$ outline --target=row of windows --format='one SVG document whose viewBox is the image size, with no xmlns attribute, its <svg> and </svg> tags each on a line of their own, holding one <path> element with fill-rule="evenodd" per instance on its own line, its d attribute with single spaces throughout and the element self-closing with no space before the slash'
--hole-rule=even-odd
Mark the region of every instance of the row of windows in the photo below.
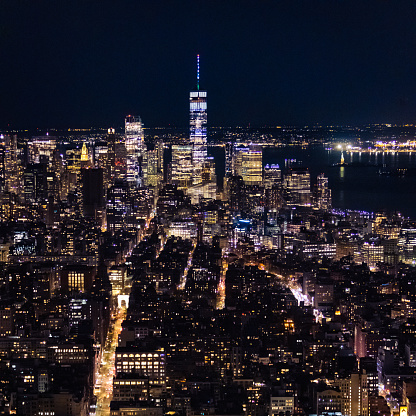
<svg viewBox="0 0 416 416">
<path fill-rule="evenodd" d="M 136 357 L 136 358 L 140 357 L 144 358 L 145 357 L 152 358 L 150 357 L 158 358 L 159 356 L 159 354 L 144 354 L 146 353 L 139 354 L 135 353 L 137 354 L 117 354 L 117 358 L 119 358 L 124 357 L 122 358 L 131 357 Z"/>
</svg>

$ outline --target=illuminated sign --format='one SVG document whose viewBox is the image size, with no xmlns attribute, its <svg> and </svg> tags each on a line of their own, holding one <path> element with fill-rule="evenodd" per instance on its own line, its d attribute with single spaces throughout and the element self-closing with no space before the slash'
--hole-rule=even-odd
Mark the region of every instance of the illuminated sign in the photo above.
<svg viewBox="0 0 416 416">
<path fill-rule="evenodd" d="M 408 411 L 407 406 L 400 406 L 400 416 L 406 416 L 408 415 Z"/>
</svg>

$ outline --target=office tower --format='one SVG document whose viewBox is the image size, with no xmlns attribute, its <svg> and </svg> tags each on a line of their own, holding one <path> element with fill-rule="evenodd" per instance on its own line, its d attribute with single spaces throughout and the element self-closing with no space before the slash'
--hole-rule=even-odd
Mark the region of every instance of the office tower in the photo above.
<svg viewBox="0 0 416 416">
<path fill-rule="evenodd" d="M 251 145 L 248 147 L 239 147 L 235 149 L 234 160 L 234 172 L 236 176 L 241 176 L 243 180 L 246 185 L 261 185 L 263 180 L 262 169 L 262 150 L 261 146 L 255 145 Z"/>
<path fill-rule="evenodd" d="M 109 186 L 109 182 L 108 161 L 108 146 L 106 142 L 97 142 L 94 144 L 93 155 L 93 159 L 95 167 L 103 169 L 103 177 L 104 189 L 107 190 Z"/>
<path fill-rule="evenodd" d="M 78 327 L 81 321 L 90 320 L 92 313 L 91 308 L 91 304 L 86 297 L 81 296 L 77 296 L 77 297 L 70 299 L 69 304 L 68 311 L 69 325 L 71 330 L 78 332 Z"/>
<path fill-rule="evenodd" d="M 172 184 L 176 184 L 179 190 L 186 190 L 192 185 L 193 177 L 195 173 L 193 167 L 192 160 L 192 156 L 193 146 L 173 145 L 172 148 L 172 167 L 171 180 Z"/>
<path fill-rule="evenodd" d="M 69 172 L 79 175 L 81 170 L 81 149 L 69 149 L 65 152 L 66 158 L 65 156 L 66 162 L 66 166 Z"/>
<path fill-rule="evenodd" d="M 127 230 L 131 220 L 132 212 L 132 208 L 129 188 L 127 182 L 128 181 L 116 180 L 115 184 L 108 190 L 107 201 L 107 230 L 112 233 L 122 230 Z"/>
<path fill-rule="evenodd" d="M 213 157 L 207 157 L 204 162 L 202 168 L 201 176 L 202 180 L 202 184 L 204 184 L 211 183 L 216 184 L 217 179 L 215 169 L 215 162 Z"/>
<path fill-rule="evenodd" d="M 107 186 L 109 187 L 113 185 L 116 179 L 121 180 L 126 179 L 126 174 L 127 152 L 124 141 L 124 138 L 119 136 L 115 134 L 115 130 L 112 128 L 110 128 L 106 137 L 107 145 L 107 156 L 106 160 L 107 164 L 106 168 L 107 172 Z"/>
<path fill-rule="evenodd" d="M 332 205 L 331 196 L 331 191 L 328 185 L 328 178 L 322 174 L 317 176 L 316 197 L 316 207 L 319 209 L 326 210 L 330 209 Z"/>
<path fill-rule="evenodd" d="M 281 171 L 279 165 L 275 164 L 269 165 L 267 164 L 263 170 L 263 182 L 265 190 L 265 207 L 271 212 L 276 212 L 282 207 L 283 203 L 281 188 Z"/>
<path fill-rule="evenodd" d="M 114 176 L 115 180 L 127 180 L 127 168 L 128 160 L 126 148 L 125 144 L 123 142 L 115 143 L 115 155 Z"/>
<path fill-rule="evenodd" d="M 199 54 L 197 57 L 197 87 L 196 91 L 190 91 L 190 143 L 192 146 L 192 161 L 194 169 L 193 182 L 194 184 L 198 184 L 202 181 L 201 176 L 203 164 L 207 155 L 207 91 L 201 91 L 199 85 Z"/>
<path fill-rule="evenodd" d="M 163 156 L 164 148 L 162 140 L 156 140 L 152 145 L 148 145 L 146 150 L 143 155 L 143 181 L 145 186 L 157 187 L 163 180 Z"/>
<path fill-rule="evenodd" d="M 85 143 L 84 142 L 81 150 L 80 161 L 81 165 L 81 169 L 86 168 L 92 167 L 92 165 L 90 155 L 87 147 Z"/>
<path fill-rule="evenodd" d="M 115 297 L 121 293 L 125 286 L 126 281 L 127 277 L 127 271 L 126 266 L 120 265 L 122 266 L 115 266 L 115 265 L 110 267 L 108 274 L 112 289 L 112 296 Z"/>
<path fill-rule="evenodd" d="M 281 172 L 280 168 L 278 164 L 273 164 L 271 165 L 267 164 L 264 168 L 263 172 L 264 174 L 264 185 L 266 189 L 270 189 L 275 185 L 280 183 L 281 179 Z"/>
<path fill-rule="evenodd" d="M 350 377 L 343 379 L 336 380 L 334 384 L 340 388 L 342 399 L 341 414 L 349 416 L 357 416 L 359 415 L 368 416 L 368 394 L 367 375 L 365 370 L 359 373 L 352 373 Z"/>
<path fill-rule="evenodd" d="M 136 186 L 141 184 L 142 168 L 142 159 L 144 151 L 144 140 L 143 125 L 140 117 L 130 115 L 125 118 L 125 143 L 127 155 L 127 180 L 130 186 Z"/>
<path fill-rule="evenodd" d="M 56 145 L 57 139 L 53 136 L 49 136 L 48 134 L 44 136 L 33 137 L 27 144 L 28 158 L 28 163 L 34 163 L 47 162 L 52 161 L 53 154 L 56 149 Z"/>
<path fill-rule="evenodd" d="M 22 189 L 21 188 L 21 181 L 20 168 L 18 159 L 17 140 L 17 136 L 15 135 L 13 136 L 8 135 L 4 136 L 5 142 L 5 149 L 4 164 L 6 172 L 5 177 L 5 190 L 14 194 L 20 197 Z"/>
<path fill-rule="evenodd" d="M 234 144 L 231 142 L 227 142 L 225 145 L 225 176 L 229 176 L 233 174 L 233 164 L 234 148 Z"/>
<path fill-rule="evenodd" d="M 103 177 L 104 170 L 101 168 L 94 168 L 92 169 L 82 169 L 81 173 L 82 179 L 83 213 L 85 217 L 93 218 L 98 221 L 100 225 L 102 225 L 105 208 L 105 197 Z"/>
<path fill-rule="evenodd" d="M 31 203 L 40 202 L 47 198 L 47 168 L 46 164 L 42 163 L 35 164 L 29 164 L 26 168 L 24 174 L 24 198 L 26 203 Z"/>
<path fill-rule="evenodd" d="M 288 205 L 311 206 L 310 176 L 309 170 L 307 168 L 297 167 L 291 167 L 285 177 L 285 186 L 288 193 Z"/>
</svg>

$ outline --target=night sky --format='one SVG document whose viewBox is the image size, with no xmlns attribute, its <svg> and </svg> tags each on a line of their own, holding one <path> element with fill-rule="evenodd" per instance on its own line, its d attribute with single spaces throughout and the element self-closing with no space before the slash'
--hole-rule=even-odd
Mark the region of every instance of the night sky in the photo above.
<svg viewBox="0 0 416 416">
<path fill-rule="evenodd" d="M 0 128 L 121 126 L 126 113 L 140 115 L 146 127 L 173 125 L 183 127 L 188 124 L 188 92 L 195 87 L 196 55 L 201 54 L 201 88 L 208 90 L 208 121 L 210 126 L 305 124 L 315 123 L 355 124 L 379 122 L 416 122 L 416 1 L 351 0 L 255 1 L 202 0 L 68 1 L 37 1 L 1 0 L 0 5 Z"/>
</svg>

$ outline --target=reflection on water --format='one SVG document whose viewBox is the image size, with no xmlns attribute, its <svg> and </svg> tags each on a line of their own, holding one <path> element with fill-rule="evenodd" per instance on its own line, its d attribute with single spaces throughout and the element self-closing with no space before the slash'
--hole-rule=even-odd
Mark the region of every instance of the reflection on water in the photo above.
<svg viewBox="0 0 416 416">
<path fill-rule="evenodd" d="M 344 203 L 344 191 L 342 190 L 340 190 L 339 195 L 339 199 L 342 204 Z"/>
<path fill-rule="evenodd" d="M 305 166 L 309 167 L 313 184 L 318 174 L 323 173 L 328 177 L 333 199 L 333 207 L 359 209 L 370 211 L 379 211 L 385 209 L 389 211 L 399 211 L 408 216 L 416 218 L 416 175 L 408 175 L 404 177 L 381 175 L 379 173 L 380 168 L 375 166 L 365 166 L 366 164 L 373 165 L 381 163 L 387 168 L 416 168 L 416 158 L 404 152 L 387 153 L 381 152 L 371 154 L 364 152 L 358 153 L 358 158 L 353 154 L 345 160 L 359 162 L 357 166 L 351 166 L 341 167 L 332 165 L 340 162 L 341 150 L 325 150 L 324 146 L 315 146 L 307 148 L 307 150 L 295 147 L 279 148 L 265 148 L 263 154 L 263 164 L 278 163 L 284 171 L 284 159 L 291 159 L 302 160 Z"/>
</svg>

